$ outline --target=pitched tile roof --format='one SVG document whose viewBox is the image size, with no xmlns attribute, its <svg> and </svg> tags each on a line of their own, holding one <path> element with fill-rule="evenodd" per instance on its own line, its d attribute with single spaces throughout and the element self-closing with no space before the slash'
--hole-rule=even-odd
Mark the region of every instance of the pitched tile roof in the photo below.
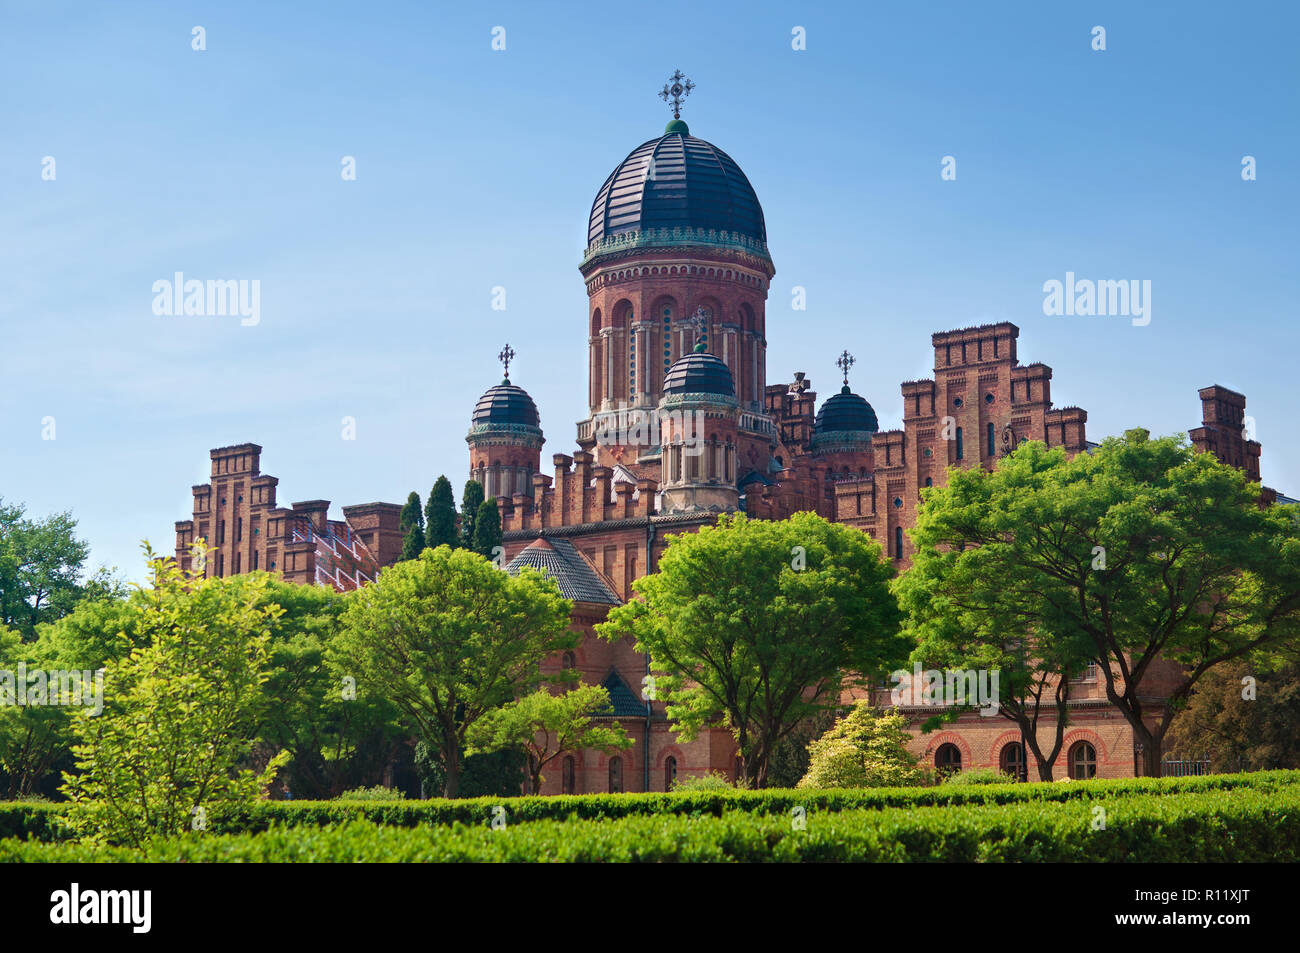
<svg viewBox="0 0 1300 953">
<path fill-rule="evenodd" d="M 537 538 L 507 564 L 506 571 L 516 575 L 520 566 L 530 566 L 547 574 L 557 583 L 563 596 L 568 600 L 611 605 L 618 605 L 623 602 L 609 584 L 566 538 Z"/>
<path fill-rule="evenodd" d="M 616 669 L 612 669 L 601 684 L 609 693 L 612 711 L 601 713 L 607 716 L 620 717 L 644 717 L 646 713 L 646 704 L 639 700 L 636 695 Z"/>
</svg>

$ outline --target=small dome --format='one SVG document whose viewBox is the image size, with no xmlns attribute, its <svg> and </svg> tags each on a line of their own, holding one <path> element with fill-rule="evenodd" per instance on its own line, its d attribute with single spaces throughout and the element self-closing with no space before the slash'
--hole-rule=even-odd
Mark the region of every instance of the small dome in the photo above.
<svg viewBox="0 0 1300 953">
<path fill-rule="evenodd" d="M 723 361 L 708 352 L 698 349 L 673 363 L 666 374 L 663 389 L 663 395 L 684 394 L 710 394 L 735 397 L 734 381 L 731 372 Z"/>
<path fill-rule="evenodd" d="M 764 214 L 755 192 L 742 170 L 730 156 L 707 141 L 691 136 L 686 123 L 678 119 L 669 123 L 663 136 L 647 141 L 630 153 L 611 173 L 597 195 L 590 213 L 588 245 L 624 231 L 681 227 L 737 234 L 764 244 L 766 240 Z"/>
<path fill-rule="evenodd" d="M 492 424 L 507 424 L 540 427 L 540 419 L 538 410 L 533 400 L 525 390 L 512 384 L 507 377 L 499 384 L 488 389 L 479 400 L 474 409 L 471 422 L 473 426 Z"/>
<path fill-rule="evenodd" d="M 827 399 L 817 413 L 815 420 L 815 433 L 857 431 L 873 433 L 878 432 L 879 427 L 876 413 L 867 400 L 853 393 L 846 384 L 840 392 Z"/>
</svg>

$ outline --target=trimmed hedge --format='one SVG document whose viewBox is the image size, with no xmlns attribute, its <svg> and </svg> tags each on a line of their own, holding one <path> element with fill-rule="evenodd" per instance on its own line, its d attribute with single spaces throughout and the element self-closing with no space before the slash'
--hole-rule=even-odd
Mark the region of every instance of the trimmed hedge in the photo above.
<svg viewBox="0 0 1300 953">
<path fill-rule="evenodd" d="M 461 824 L 488 826 L 494 807 L 504 806 L 511 823 L 577 818 L 590 820 L 662 815 L 717 818 L 736 811 L 759 816 L 786 815 L 796 806 L 818 812 L 947 806 L 1057 802 L 1132 794 L 1165 795 L 1244 788 L 1270 791 L 1287 786 L 1300 786 L 1300 770 L 1163 779 L 1129 779 L 1043 784 L 1006 783 L 996 785 L 828 790 L 702 791 L 505 798 L 375 802 L 301 801 L 262 801 L 246 814 L 209 817 L 210 830 L 225 833 L 256 832 L 277 825 L 285 826 L 342 824 L 357 819 L 400 827 Z"/>
<path fill-rule="evenodd" d="M 495 831 L 476 825 L 394 827 L 357 820 L 336 827 L 278 826 L 259 834 L 198 834 L 160 840 L 141 853 L 122 848 L 95 849 L 76 844 L 46 844 L 13 839 L 0 841 L 0 861 L 53 862 L 136 861 L 161 862 L 783 862 L 799 861 L 908 862 L 1247 862 L 1300 860 L 1300 786 L 1265 790 L 1238 787 L 1161 797 L 1135 793 L 1077 797 L 1064 800 L 1024 799 L 1020 803 L 808 812 L 805 830 L 796 830 L 791 818 L 732 811 L 719 818 L 657 814 L 598 820 L 540 820 Z M 1094 805 L 1106 809 L 1105 829 L 1094 830 Z"/>
<path fill-rule="evenodd" d="M 1265 791 L 1300 787 L 1300 771 L 1275 771 L 1243 774 L 1161 779 L 1144 778 L 1079 782 L 843 790 L 691 791 L 666 793 L 372 802 L 324 801 L 262 801 L 249 812 L 229 815 L 209 812 L 209 832 L 230 834 L 263 831 L 273 827 L 341 825 L 358 819 L 374 824 L 411 828 L 421 825 L 489 826 L 494 806 L 505 806 L 511 824 L 575 818 L 591 820 L 646 816 L 722 817 L 736 812 L 760 816 L 785 816 L 798 805 L 810 813 L 976 805 L 1060 803 L 1132 795 L 1174 795 L 1243 789 Z M 54 842 L 71 838 L 61 819 L 70 805 L 42 803 L 0 803 L 0 837 Z"/>
</svg>

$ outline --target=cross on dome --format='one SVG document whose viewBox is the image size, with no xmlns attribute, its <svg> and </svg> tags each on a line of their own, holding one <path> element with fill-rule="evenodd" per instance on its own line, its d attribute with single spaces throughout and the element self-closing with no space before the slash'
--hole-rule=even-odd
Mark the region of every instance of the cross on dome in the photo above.
<svg viewBox="0 0 1300 953">
<path fill-rule="evenodd" d="M 659 95 L 663 99 L 672 107 L 675 121 L 680 119 L 680 109 L 686 96 L 695 88 L 695 84 L 678 69 L 671 75 L 669 83 L 665 85 Z"/>
<path fill-rule="evenodd" d="M 696 346 L 696 350 L 706 350 L 703 338 L 707 331 L 711 312 L 701 305 L 691 316 L 688 320 L 690 324 L 695 330 Z"/>
<path fill-rule="evenodd" d="M 835 363 L 843 372 L 843 383 L 846 388 L 848 385 L 848 370 L 856 363 L 856 359 L 845 349 Z"/>
<path fill-rule="evenodd" d="M 503 365 L 505 373 L 504 374 L 505 379 L 508 383 L 509 362 L 517 355 L 507 342 L 502 350 L 498 355 L 498 359 Z"/>
</svg>

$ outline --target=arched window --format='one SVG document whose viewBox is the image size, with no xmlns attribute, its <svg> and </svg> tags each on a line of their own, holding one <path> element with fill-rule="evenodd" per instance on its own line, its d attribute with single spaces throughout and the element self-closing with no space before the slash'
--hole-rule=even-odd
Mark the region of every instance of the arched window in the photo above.
<svg viewBox="0 0 1300 953">
<path fill-rule="evenodd" d="M 1096 752 L 1094 747 L 1090 742 L 1080 741 L 1071 747 L 1068 760 L 1069 776 L 1072 780 L 1084 780 L 1096 777 Z"/>
<path fill-rule="evenodd" d="M 664 773 L 664 779 L 665 791 L 672 791 L 677 778 L 677 762 L 675 757 L 670 756 L 665 760 Z"/>
<path fill-rule="evenodd" d="M 899 560 L 903 559 L 903 529 L 900 527 L 896 527 L 895 532 L 895 558 Z"/>
<path fill-rule="evenodd" d="M 942 772 L 955 773 L 960 771 L 962 767 L 962 758 L 960 750 L 957 746 L 951 743 L 944 743 L 937 749 L 935 763 L 937 768 Z"/>
<path fill-rule="evenodd" d="M 562 766 L 562 794 L 572 794 L 576 793 L 576 770 L 575 759 L 571 756 L 566 756 L 563 761 Z"/>
<path fill-rule="evenodd" d="M 990 457 L 995 456 L 995 447 L 994 424 L 990 421 L 987 425 L 986 455 Z"/>
<path fill-rule="evenodd" d="M 955 435 L 956 443 L 956 459 L 960 460 L 964 459 L 963 428 L 957 426 Z"/>
<path fill-rule="evenodd" d="M 576 658 L 574 653 L 570 651 L 564 653 L 562 660 L 562 668 L 565 670 L 573 670 L 576 666 Z"/>
<path fill-rule="evenodd" d="M 927 487 L 933 487 L 933 482 L 931 477 L 927 476 L 925 479 L 925 484 L 923 484 Z"/>
<path fill-rule="evenodd" d="M 1027 780 L 1027 767 L 1025 747 L 1021 742 L 1014 742 L 1006 745 L 1001 750 L 999 758 L 1000 770 L 1005 774 L 1012 775 L 1016 780 L 1023 781 Z"/>
<path fill-rule="evenodd" d="M 615 755 L 609 762 L 608 777 L 609 793 L 623 793 L 622 758 Z"/>
</svg>

